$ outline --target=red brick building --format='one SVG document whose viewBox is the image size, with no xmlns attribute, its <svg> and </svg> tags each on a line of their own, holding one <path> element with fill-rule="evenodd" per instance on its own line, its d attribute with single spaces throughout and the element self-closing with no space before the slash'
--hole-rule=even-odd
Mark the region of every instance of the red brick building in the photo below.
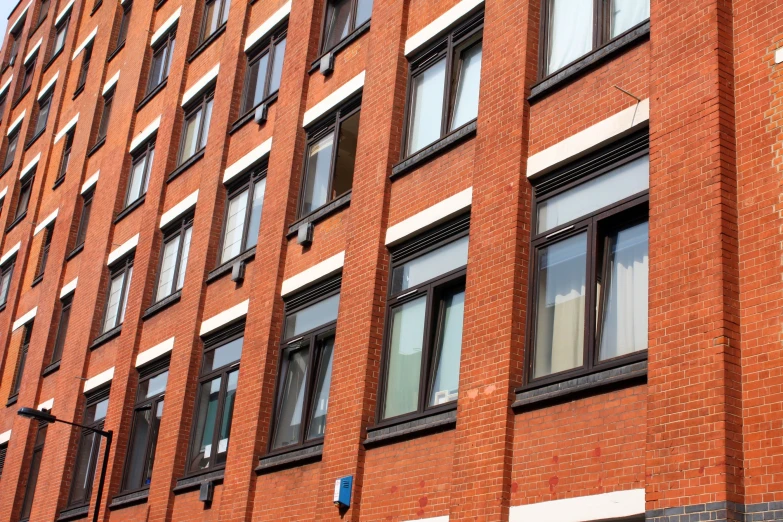
<svg viewBox="0 0 783 522">
<path fill-rule="evenodd" d="M 783 2 L 775 0 L 20 0 L 9 17 L 0 80 L 0 521 L 106 520 L 603 521 L 783 520 L 783 208 Z M 17 415 L 23 406 L 83 427 Z M 335 505 L 335 481 L 351 494 L 347 505 Z"/>
</svg>

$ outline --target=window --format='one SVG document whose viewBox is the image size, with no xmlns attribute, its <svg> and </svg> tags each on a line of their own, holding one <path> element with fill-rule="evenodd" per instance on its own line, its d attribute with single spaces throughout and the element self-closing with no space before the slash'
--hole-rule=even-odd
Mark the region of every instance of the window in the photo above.
<svg viewBox="0 0 783 522">
<path fill-rule="evenodd" d="M 124 320 L 125 313 L 131 280 L 133 272 L 133 260 L 131 256 L 118 263 L 111 270 L 111 275 L 104 318 L 101 333 L 105 333 L 117 327 L 121 326 Z"/>
<path fill-rule="evenodd" d="M 206 94 L 186 111 L 183 127 L 180 149 L 178 165 L 182 165 L 186 161 L 206 148 L 208 133 L 210 123 L 213 104 L 214 92 L 212 91 Z"/>
<path fill-rule="evenodd" d="M 38 136 L 43 133 L 46 127 L 51 105 L 53 93 L 51 92 L 42 99 L 38 101 L 38 113 L 34 132 L 34 136 Z"/>
<path fill-rule="evenodd" d="M 321 49 L 323 53 L 327 52 L 333 48 L 356 29 L 360 27 L 370 19 L 373 4 L 373 0 L 329 0 L 327 1 Z"/>
<path fill-rule="evenodd" d="M 108 389 L 95 393 L 88 396 L 83 424 L 91 429 L 82 429 L 79 438 L 76 459 L 74 465 L 71 486 L 67 504 L 67 508 L 71 508 L 89 505 L 100 448 L 103 437 L 96 433 L 92 429 L 102 430 L 107 413 L 109 402 Z"/>
<path fill-rule="evenodd" d="M 477 118 L 478 110 L 481 70 L 483 17 L 482 13 L 446 35 L 434 48 L 412 61 L 410 65 L 410 81 L 408 97 L 406 144 L 406 157 L 411 155 Z"/>
<path fill-rule="evenodd" d="M 6 106 L 7 96 L 7 94 L 0 95 L 0 119 L 2 119 Z"/>
<path fill-rule="evenodd" d="M 168 77 L 172 60 L 173 53 L 175 48 L 175 38 L 176 34 L 172 31 L 154 48 L 153 53 L 150 71 L 150 75 L 147 88 L 147 93 L 151 92 L 165 81 Z"/>
<path fill-rule="evenodd" d="M 81 92 L 85 85 L 89 69 L 93 49 L 93 45 L 91 42 L 83 51 L 83 57 L 81 66 L 78 77 L 76 92 Z"/>
<path fill-rule="evenodd" d="M 535 188 L 535 220 L 532 244 L 530 342 L 527 373 L 529 383 L 545 383 L 623 364 L 646 355 L 648 308 L 648 239 L 647 206 L 649 179 L 649 160 L 646 135 L 580 164 L 591 166 L 592 172 L 575 179 L 578 174 L 572 174 L 568 184 L 559 183 L 554 190 L 544 181 Z M 570 166 L 569 173 L 583 171 Z"/>
<path fill-rule="evenodd" d="M 34 177 L 33 175 L 29 175 L 21 182 L 15 215 L 15 221 L 21 219 L 27 212 L 32 189 L 32 184 Z"/>
<path fill-rule="evenodd" d="M 43 449 L 46 437 L 48 423 L 39 421 L 35 442 L 31 459 L 29 472 L 27 475 L 27 482 L 25 488 L 25 494 L 23 500 L 20 517 L 20 522 L 29 520 L 32 509 L 37 481 L 39 475 Z M 44 412 L 49 413 L 45 409 Z"/>
<path fill-rule="evenodd" d="M 0 307 L 4 307 L 6 305 L 9 295 L 10 285 L 13 274 L 14 265 L 15 257 L 0 268 Z"/>
<path fill-rule="evenodd" d="M 542 76 L 548 76 L 649 18 L 650 14 L 650 0 L 597 0 L 576 2 L 568 0 L 543 0 L 543 18 L 545 30 L 543 36 Z"/>
<path fill-rule="evenodd" d="M 182 289 L 184 282 L 192 234 L 193 218 L 189 217 L 182 220 L 177 228 L 168 232 L 164 237 L 161 253 L 161 257 L 155 294 L 155 302 L 159 301 Z"/>
<path fill-rule="evenodd" d="M 50 61 L 60 54 L 64 48 L 70 20 L 70 15 L 69 15 L 55 27 L 55 32 Z"/>
<path fill-rule="evenodd" d="M 25 69 L 24 71 L 20 93 L 18 99 L 21 99 L 30 89 L 32 84 L 35 67 L 37 60 L 38 53 L 37 53 L 24 65 Z"/>
<path fill-rule="evenodd" d="M 238 256 L 242 253 L 256 246 L 260 227 L 266 183 L 266 164 L 260 169 L 254 172 L 245 180 L 231 189 L 228 194 L 228 198 L 222 242 L 220 259 L 221 265 Z"/>
<path fill-rule="evenodd" d="M 286 27 L 276 33 L 264 46 L 259 46 L 248 54 L 248 60 L 242 102 L 241 114 L 246 114 L 259 105 L 270 96 L 279 90 L 286 44 Z"/>
<path fill-rule="evenodd" d="M 49 8 L 50 4 L 50 0 L 41 0 L 41 3 L 38 17 L 37 26 L 41 24 L 45 19 L 47 15 Z"/>
<path fill-rule="evenodd" d="M 151 141 L 140 151 L 134 155 L 130 174 L 125 202 L 126 208 L 146 194 L 149 182 L 149 178 L 154 158 L 155 146 L 155 142 Z"/>
<path fill-rule="evenodd" d="M 2 474 L 6 458 L 8 444 L 6 443 L 7 444 L 0 445 L 0 478 L 2 478 Z"/>
<path fill-rule="evenodd" d="M 89 224 L 92 202 L 94 191 L 91 191 L 83 196 L 83 201 L 82 210 L 76 235 L 75 249 L 84 245 Z"/>
<path fill-rule="evenodd" d="M 127 34 L 130 21 L 131 12 L 132 6 L 132 1 L 130 1 L 125 3 L 127 4 L 121 6 L 122 11 L 122 15 L 118 32 L 117 42 L 115 47 L 115 51 L 119 50 L 126 42 Z"/>
<path fill-rule="evenodd" d="M 10 396 L 13 397 L 17 396 L 20 390 L 22 380 L 24 371 L 32 333 L 33 323 L 29 322 L 24 327 L 22 338 L 13 379 L 12 381 L 11 392 Z"/>
<path fill-rule="evenodd" d="M 121 491 L 125 493 L 144 489 L 150 486 L 159 427 L 163 412 L 164 400 L 168 377 L 168 360 L 163 367 L 158 363 L 141 371 L 136 397 L 129 442 L 129 447 L 126 458 Z"/>
<path fill-rule="evenodd" d="M 55 182 L 61 181 L 66 175 L 72 149 L 75 134 L 75 130 L 72 130 L 66 134 L 64 144 L 63 152 L 57 178 L 56 178 Z"/>
<path fill-rule="evenodd" d="M 226 462 L 239 369 L 240 358 L 242 352 L 244 323 L 213 337 L 205 342 L 198 389 L 196 399 L 195 421 L 192 434 L 187 469 L 187 473 L 196 473 L 201 470 L 212 469 L 223 466 Z"/>
<path fill-rule="evenodd" d="M 9 56 L 9 60 L 8 64 L 12 66 L 15 62 L 18 55 L 19 47 L 20 47 L 21 35 L 24 24 L 24 19 L 21 19 L 18 23 L 18 29 L 15 31 L 10 33 L 11 39 L 11 43 Z"/>
<path fill-rule="evenodd" d="M 230 9 L 230 0 L 206 0 L 205 4 L 199 43 L 203 43 L 207 39 L 225 25 Z"/>
<path fill-rule="evenodd" d="M 385 348 L 380 398 L 379 417 L 382 421 L 407 415 L 420 414 L 456 401 L 458 393 L 465 291 L 465 279 L 468 250 L 469 217 L 465 216 L 397 248 L 392 251 L 391 281 L 387 309 Z"/>
<path fill-rule="evenodd" d="M 65 297 L 61 302 L 61 312 L 51 359 L 50 363 L 53 364 L 60 361 L 63 353 L 69 324 L 73 295 Z"/>
<path fill-rule="evenodd" d="M 325 432 L 331 379 L 335 333 L 340 297 L 340 278 L 323 284 L 300 297 L 296 297 L 286 303 L 286 314 L 279 366 L 273 430 L 270 446 L 270 452 L 322 441 Z"/>
<path fill-rule="evenodd" d="M 324 123 L 307 131 L 307 146 L 303 187 L 299 215 L 305 216 L 324 205 L 350 191 L 352 187 L 359 127 L 360 111 L 359 104 L 355 102 L 347 107 L 338 111 Z"/>
<path fill-rule="evenodd" d="M 96 140 L 96 144 L 105 140 L 106 138 L 111 118 L 111 114 L 115 89 L 113 89 L 103 97 L 103 108 L 97 136 Z"/>
<path fill-rule="evenodd" d="M 20 130 L 18 130 L 8 137 L 6 152 L 3 164 L 3 171 L 7 170 L 13 165 L 15 154 L 17 147 L 20 134 Z"/>
<path fill-rule="evenodd" d="M 38 267 L 36 278 L 42 277 L 44 273 L 49 255 L 54 229 L 54 222 L 44 229 L 43 234 L 44 234 L 42 247 Z"/>
</svg>

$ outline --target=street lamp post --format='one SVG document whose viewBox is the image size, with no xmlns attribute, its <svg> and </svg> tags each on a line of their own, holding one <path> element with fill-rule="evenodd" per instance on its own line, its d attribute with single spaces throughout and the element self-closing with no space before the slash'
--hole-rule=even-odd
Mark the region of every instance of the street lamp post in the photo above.
<svg viewBox="0 0 783 522">
<path fill-rule="evenodd" d="M 94 511 L 93 521 L 97 522 L 99 518 L 99 513 L 100 505 L 108 463 L 110 450 L 113 437 L 113 433 L 111 430 L 105 431 L 59 419 L 52 415 L 36 409 L 27 407 L 23 407 L 18 410 L 17 414 L 24 417 L 50 423 L 59 422 L 91 431 L 105 438 L 107 442 L 104 454 L 98 488 L 96 504 Z"/>
</svg>

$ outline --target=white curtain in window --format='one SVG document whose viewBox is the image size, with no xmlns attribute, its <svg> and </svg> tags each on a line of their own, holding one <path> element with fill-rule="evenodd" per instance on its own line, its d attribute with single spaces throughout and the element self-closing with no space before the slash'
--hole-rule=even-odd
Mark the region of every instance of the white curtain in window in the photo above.
<svg viewBox="0 0 783 522">
<path fill-rule="evenodd" d="M 613 38 L 617 36 L 650 17 L 650 0 L 612 0 L 611 23 L 611 37 Z"/>
<path fill-rule="evenodd" d="M 589 0 L 550 0 L 549 25 L 549 42 L 547 60 L 547 73 L 554 72 L 592 50 L 593 28 L 593 2 Z"/>
</svg>

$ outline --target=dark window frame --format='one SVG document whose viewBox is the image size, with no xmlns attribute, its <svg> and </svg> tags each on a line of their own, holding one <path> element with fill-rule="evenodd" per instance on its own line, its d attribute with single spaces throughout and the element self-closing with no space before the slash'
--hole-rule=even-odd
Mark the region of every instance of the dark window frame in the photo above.
<svg viewBox="0 0 783 522">
<path fill-rule="evenodd" d="M 354 35 L 363 29 L 372 20 L 372 13 L 368 19 L 357 26 L 356 23 L 356 17 L 359 0 L 351 0 L 351 11 L 350 15 L 349 28 L 346 36 L 331 46 L 327 46 L 327 15 L 329 11 L 329 2 L 332 0 L 325 0 L 323 4 L 323 13 L 322 17 L 319 43 L 318 47 L 321 57 L 340 47 L 340 45 L 343 41 L 352 39 Z"/>
<path fill-rule="evenodd" d="M 0 444 L 0 478 L 2 478 L 2 474 L 7 454 L 8 445 L 7 441 L 6 443 Z"/>
<path fill-rule="evenodd" d="M 167 33 L 156 42 L 152 49 L 152 57 L 150 63 L 150 68 L 149 77 L 147 81 L 146 91 L 145 95 L 148 95 L 161 85 L 167 81 L 170 71 L 174 49 L 176 48 L 176 37 L 177 27 L 176 24 Z M 165 76 L 158 83 L 153 83 L 153 66 L 157 55 L 164 53 Z"/>
<path fill-rule="evenodd" d="M 82 91 L 85 86 L 89 70 L 92 57 L 93 47 L 94 41 L 91 41 L 82 51 L 82 59 L 77 78 L 76 92 L 77 94 Z"/>
<path fill-rule="evenodd" d="M 37 100 L 37 110 L 36 121 L 32 140 L 41 135 L 46 129 L 46 128 L 51 110 L 51 105 L 53 100 L 54 88 L 51 88 L 49 92 L 44 95 L 41 99 Z M 46 117 L 41 122 L 41 113 L 45 106 L 46 110 Z"/>
<path fill-rule="evenodd" d="M 12 43 L 9 47 L 9 52 L 8 65 L 12 67 L 15 63 L 20 49 L 21 37 L 25 23 L 26 13 L 17 23 L 17 27 L 14 31 L 8 32 L 12 39 Z"/>
<path fill-rule="evenodd" d="M 26 359 L 28 354 L 34 323 L 35 322 L 31 320 L 23 326 L 24 330 L 23 335 L 18 354 L 10 391 L 9 397 L 13 397 L 18 395 L 20 391 L 23 376 L 26 365 Z"/>
<path fill-rule="evenodd" d="M 75 138 L 75 127 L 74 129 L 69 130 L 64 137 L 64 141 L 63 150 L 60 161 L 60 164 L 58 168 L 58 174 L 55 180 L 55 184 L 57 184 L 65 178 L 70 161 L 74 138 Z"/>
<path fill-rule="evenodd" d="M 8 97 L 8 93 L 7 91 L 0 95 L 0 121 L 4 115 L 7 103 Z"/>
<path fill-rule="evenodd" d="M 124 208 L 129 208 L 137 202 L 145 198 L 151 174 L 152 165 L 154 161 L 154 155 L 156 140 L 151 138 L 143 145 L 137 148 L 132 154 L 131 166 L 128 176 L 124 200 Z M 146 162 L 141 181 L 141 191 L 138 197 L 131 201 L 129 201 L 132 177 L 136 166 L 142 161 Z M 153 157 L 150 162 L 150 157 L 151 153 Z"/>
<path fill-rule="evenodd" d="M 39 421 L 28 473 L 25 488 L 25 492 L 20 510 L 20 522 L 27 522 L 31 514 L 27 511 L 31 511 L 34 499 L 35 490 L 37 486 L 37 480 L 39 476 L 42 457 L 48 427 L 48 423 Z M 48 409 L 43 411 L 48 414 Z M 34 476 L 34 480 L 29 479 Z"/>
<path fill-rule="evenodd" d="M 256 184 L 267 178 L 268 168 L 268 161 L 263 161 L 262 163 L 251 169 L 249 173 L 242 175 L 238 181 L 232 182 L 226 190 L 226 200 L 218 250 L 217 253 L 218 266 L 229 263 L 238 258 L 255 247 L 245 248 L 246 244 L 252 211 L 253 194 Z M 226 228 L 228 224 L 230 202 L 245 190 L 248 190 L 248 199 L 245 211 L 240 253 L 233 257 L 224 261 L 222 259 L 222 254 L 225 241 Z"/>
<path fill-rule="evenodd" d="M 3 165 L 3 172 L 4 172 L 11 168 L 14 162 L 16 153 L 18 149 L 19 140 L 21 135 L 21 123 L 19 127 L 14 132 L 7 136 L 6 143 Z M 14 150 L 11 156 L 8 155 L 11 143 L 14 143 Z"/>
<path fill-rule="evenodd" d="M 180 262 L 181 264 L 184 245 L 184 238 L 187 230 L 193 228 L 194 220 L 193 212 L 189 212 L 183 217 L 178 219 L 178 221 L 166 227 L 163 233 L 163 238 L 161 242 L 158 257 L 159 256 L 154 288 L 153 304 L 156 304 L 180 291 L 181 289 L 176 288 L 178 279 L 180 274 Z M 179 235 L 180 240 L 175 257 L 174 264 L 174 272 L 172 278 L 172 283 L 171 292 L 164 296 L 158 296 L 157 292 L 159 287 L 163 264 L 165 248 L 166 244 Z"/>
<path fill-rule="evenodd" d="M 20 182 L 16 200 L 16 206 L 14 214 L 14 222 L 23 218 L 26 214 L 29 208 L 30 200 L 32 196 L 32 191 L 35 173 L 30 173 L 22 180 Z M 27 191 L 27 195 L 25 203 L 24 209 L 20 214 L 20 202 L 22 199 L 22 195 Z"/>
<path fill-rule="evenodd" d="M 37 28 L 42 24 L 46 17 L 51 6 L 51 0 L 41 0 L 40 3 L 41 7 L 39 9 L 38 15 L 38 19 L 36 25 Z"/>
<path fill-rule="evenodd" d="M 100 336 L 121 327 L 124 321 L 124 312 L 127 305 L 126 296 L 129 296 L 128 287 L 129 282 L 128 273 L 133 268 L 134 262 L 134 258 L 133 254 L 129 254 L 122 259 L 115 262 L 109 268 L 109 277 L 106 292 L 106 301 L 103 307 L 103 313 L 101 316 L 101 321 Z M 112 281 L 121 275 L 124 277 L 118 305 L 117 314 L 114 324 L 108 328 L 104 328 L 110 301 Z"/>
<path fill-rule="evenodd" d="M 48 63 L 50 63 L 58 57 L 64 50 L 68 35 L 68 31 L 71 17 L 71 13 L 68 13 L 59 23 L 54 26 L 52 38 L 52 48 L 51 55 L 49 58 Z M 61 30 L 64 30 L 63 41 L 62 46 L 58 49 L 55 47 L 57 42 L 57 36 Z"/>
<path fill-rule="evenodd" d="M 86 416 L 89 409 L 105 400 L 109 401 L 109 393 L 110 389 L 108 386 L 95 391 L 90 391 L 86 398 L 82 421 L 86 427 L 80 430 L 74 463 L 71 470 L 71 481 L 65 509 L 71 509 L 90 505 L 97 467 L 97 462 L 101 449 L 106 450 L 106 446 L 103 441 L 104 438 L 92 430 L 103 430 L 106 417 L 88 424 L 86 422 Z M 81 496 L 87 500 L 76 501 L 73 497 L 79 485 L 72 475 L 78 470 L 78 459 L 83 446 L 90 437 L 97 438 L 97 444 L 92 445 L 90 463 L 85 474 L 90 477 Z"/>
<path fill-rule="evenodd" d="M 220 14 L 218 16 L 222 18 L 226 2 L 230 2 L 232 0 L 206 0 L 203 2 L 204 6 L 202 12 L 202 18 L 200 26 L 197 46 L 201 46 L 214 35 L 219 33 L 219 32 L 227 23 L 227 18 L 230 13 L 230 4 L 229 7 L 229 12 L 226 16 L 226 19 L 220 20 L 220 21 L 213 31 L 207 34 L 207 27 L 208 21 L 206 16 L 207 6 L 210 4 L 218 4 L 216 8 Z"/>
<path fill-rule="evenodd" d="M 35 51 L 33 56 L 31 57 L 23 64 L 24 72 L 21 78 L 20 88 L 20 92 L 17 98 L 17 103 L 30 91 L 40 49 Z"/>
<path fill-rule="evenodd" d="M 43 232 L 44 234 L 42 246 L 36 273 L 36 279 L 41 278 L 44 274 L 50 251 L 55 222 L 52 222 L 44 228 Z"/>
<path fill-rule="evenodd" d="M 246 53 L 246 66 L 243 84 L 242 94 L 240 100 L 240 108 L 241 118 L 253 112 L 256 108 L 267 103 L 279 92 L 279 88 L 273 92 L 270 92 L 270 82 L 272 78 L 272 73 L 274 69 L 274 56 L 277 46 L 283 41 L 287 42 L 288 23 L 286 22 L 276 29 L 273 34 L 251 48 Z M 265 82 L 265 88 L 264 93 L 260 101 L 252 106 L 248 106 L 248 100 L 251 95 L 249 91 L 249 83 L 251 67 L 260 61 L 265 56 L 270 56 L 267 65 L 267 69 L 264 74 Z M 259 70 L 259 79 L 261 76 L 261 71 Z"/>
<path fill-rule="evenodd" d="M 79 219 L 79 223 L 76 232 L 74 250 L 83 246 L 86 239 L 87 231 L 89 226 L 89 222 L 94 193 L 94 188 L 82 195 L 82 206 Z M 86 220 L 85 217 L 85 208 L 89 209 L 86 215 Z"/>
<path fill-rule="evenodd" d="M 54 342 L 50 359 L 50 364 L 54 364 L 61 361 L 62 355 L 63 354 L 69 325 L 71 310 L 73 302 L 73 294 L 69 294 L 60 300 L 60 317 L 58 322 L 57 331 Z"/>
<path fill-rule="evenodd" d="M 107 93 L 102 96 L 101 115 L 97 132 L 95 145 L 96 145 L 104 141 L 107 137 L 108 132 L 111 120 L 111 117 L 116 89 L 114 86 Z"/>
<path fill-rule="evenodd" d="M 14 256 L 1 266 L 0 267 L 0 308 L 4 308 L 6 306 L 10 292 L 10 288 L 13 277 L 13 271 L 15 266 L 16 256 L 15 254 Z M 8 288 L 5 292 L 5 295 L 3 295 L 2 290 L 2 282 L 6 275 L 9 277 Z"/>
<path fill-rule="evenodd" d="M 125 44 L 130 23 L 130 19 L 133 2 L 133 0 L 129 0 L 124 4 L 119 5 L 119 7 L 122 11 L 118 31 L 117 40 L 114 46 L 112 53 L 115 53 L 121 49 Z"/>
<path fill-rule="evenodd" d="M 210 125 L 204 126 L 206 109 L 210 101 L 214 102 L 215 91 L 214 86 L 198 96 L 195 99 L 190 101 L 185 109 L 182 123 L 180 141 L 177 156 L 177 165 L 181 166 L 193 158 L 197 156 L 206 149 L 206 140 L 208 139 L 209 127 L 211 124 L 211 111 L 210 114 Z M 191 155 L 186 158 L 183 155 L 185 151 L 186 134 L 186 129 L 189 122 L 198 112 L 201 112 L 201 116 L 198 129 L 197 130 L 196 143 L 199 147 L 203 139 L 205 143 L 204 147 L 198 149 Z M 214 105 L 210 111 L 214 109 Z"/>
</svg>

